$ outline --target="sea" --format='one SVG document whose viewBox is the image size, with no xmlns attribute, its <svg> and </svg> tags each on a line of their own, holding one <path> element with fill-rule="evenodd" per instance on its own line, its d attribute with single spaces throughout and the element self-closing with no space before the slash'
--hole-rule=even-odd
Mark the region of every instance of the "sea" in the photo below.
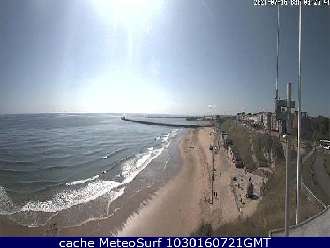
<svg viewBox="0 0 330 248">
<path fill-rule="evenodd" d="M 61 226 L 76 226 L 98 218 L 105 218 L 116 213 L 109 206 L 125 194 L 130 184 L 140 177 L 138 191 L 158 181 L 151 178 L 162 178 L 162 174 L 169 170 L 178 171 L 178 166 L 173 163 L 168 163 L 171 155 L 170 148 L 172 143 L 177 145 L 185 130 L 171 127 L 139 124 L 120 120 L 121 114 L 36 114 L 0 115 L 0 218 L 6 218 L 19 225 L 30 227 L 36 227 L 48 225 L 56 219 L 61 219 Z M 167 123 L 186 124 L 185 118 L 152 118 L 140 115 L 128 117 L 154 121 L 156 120 Z M 152 173 L 144 173 L 144 177 L 141 176 L 143 171 L 152 166 L 156 168 Z M 178 148 L 171 148 L 177 153 Z"/>
</svg>

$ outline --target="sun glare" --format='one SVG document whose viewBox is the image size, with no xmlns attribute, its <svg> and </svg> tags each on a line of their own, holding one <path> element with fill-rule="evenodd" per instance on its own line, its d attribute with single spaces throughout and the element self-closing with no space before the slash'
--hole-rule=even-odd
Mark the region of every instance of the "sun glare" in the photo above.
<svg viewBox="0 0 330 248">
<path fill-rule="evenodd" d="M 132 64 L 134 60 L 134 55 L 137 49 L 139 49 L 137 44 L 149 33 L 155 28 L 155 20 L 157 16 L 159 16 L 164 6 L 165 0 L 90 0 L 91 6 L 95 14 L 100 18 L 104 25 L 109 26 L 109 33 L 114 33 L 120 30 L 126 32 L 126 38 L 123 42 L 127 44 L 126 53 L 128 65 Z"/>
<path fill-rule="evenodd" d="M 136 26 L 141 25 L 148 25 L 147 21 L 151 21 L 151 18 L 159 12 L 163 4 L 163 0 L 91 0 L 92 4 L 97 13 L 97 14 L 101 16 L 107 20 L 113 20 L 116 25 L 122 25 L 128 29 L 136 28 Z"/>
</svg>

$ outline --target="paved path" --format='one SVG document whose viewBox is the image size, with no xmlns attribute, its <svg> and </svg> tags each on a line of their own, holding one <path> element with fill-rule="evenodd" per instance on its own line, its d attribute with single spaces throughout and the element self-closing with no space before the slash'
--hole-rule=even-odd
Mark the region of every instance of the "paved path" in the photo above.
<svg viewBox="0 0 330 248">
<path fill-rule="evenodd" d="M 330 209 L 328 206 L 328 208 L 321 212 L 320 214 L 305 221 L 301 224 L 297 226 L 290 228 L 290 236 L 303 236 L 307 237 L 312 236 L 316 237 L 317 236 L 330 236 Z M 283 232 L 279 232 L 281 233 L 276 233 L 271 236 L 284 236 Z"/>
<path fill-rule="evenodd" d="M 312 166 L 313 170 L 315 173 L 315 177 L 317 182 L 319 186 L 328 198 L 329 200 L 330 198 L 330 178 L 323 164 L 324 163 L 323 158 L 323 156 L 317 156 L 315 161 Z"/>
<path fill-rule="evenodd" d="M 318 216 L 295 228 L 290 232 L 292 236 L 330 236 L 330 209 L 329 207 Z"/>
<path fill-rule="evenodd" d="M 298 225 L 290 227 L 290 236 L 307 236 L 305 237 L 312 236 L 330 236 L 330 206 L 327 207 L 327 208 L 322 211 L 318 214 L 310 218 Z M 284 234 L 283 230 L 279 230 L 281 231 L 275 231 L 270 235 L 275 236 L 284 236 Z M 312 155 L 314 151 L 310 151 L 307 155 L 305 155 L 303 159 L 303 163 Z"/>
</svg>

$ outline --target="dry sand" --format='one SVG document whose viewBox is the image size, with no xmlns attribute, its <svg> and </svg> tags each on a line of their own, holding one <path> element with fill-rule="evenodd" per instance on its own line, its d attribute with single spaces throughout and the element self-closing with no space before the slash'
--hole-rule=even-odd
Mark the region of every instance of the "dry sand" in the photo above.
<svg viewBox="0 0 330 248">
<path fill-rule="evenodd" d="M 175 235 L 189 235 L 201 222 L 201 211 L 199 204 L 201 197 L 201 168 L 199 165 L 199 156 L 194 150 L 199 149 L 195 146 L 197 139 L 198 130 L 191 130 L 183 139 L 180 145 L 180 152 L 184 164 L 178 175 L 157 193 L 149 203 L 136 214 L 129 219 L 122 231 L 118 232 L 118 236 L 128 236 Z"/>
<path fill-rule="evenodd" d="M 240 217 L 250 216 L 256 209 L 258 201 L 249 201 L 245 200 L 244 207 L 240 206 L 238 199 L 240 195 L 236 186 L 231 178 L 237 177 L 241 180 L 247 180 L 246 178 L 253 176 L 253 180 L 257 180 L 255 175 L 243 173 L 244 170 L 235 168 L 229 161 L 227 157 L 226 152 L 223 148 L 214 153 L 214 191 L 217 193 L 212 202 L 211 183 L 212 185 L 212 153 L 209 149 L 210 144 L 217 144 L 217 138 L 212 128 L 203 128 L 189 131 L 180 144 L 180 152 L 182 157 L 183 165 L 179 174 L 156 194 L 149 202 L 134 215 L 130 217 L 124 227 L 118 234 L 120 236 L 138 236 L 159 235 L 163 236 L 180 235 L 189 235 L 194 231 L 203 223 L 210 223 L 215 229 L 223 224 L 231 222 Z"/>
<path fill-rule="evenodd" d="M 189 235 L 204 223 L 211 224 L 214 229 L 223 224 L 231 222 L 240 217 L 250 216 L 256 209 L 258 201 L 245 200 L 245 204 L 241 204 L 239 199 L 244 193 L 244 183 L 241 184 L 241 190 L 232 179 L 235 177 L 246 182 L 247 178 L 252 176 L 254 182 L 261 181 L 258 176 L 244 173 L 243 169 L 236 169 L 229 160 L 226 150 L 222 148 L 215 153 L 209 150 L 210 144 L 217 144 L 217 137 L 211 128 L 201 128 L 191 130 L 183 137 L 179 146 L 182 166 L 178 174 L 172 179 L 138 209 L 135 204 L 128 204 L 120 207 L 125 214 L 133 213 L 123 226 L 121 220 L 123 214 L 117 213 L 111 217 L 91 222 L 80 226 L 58 230 L 54 233 L 45 232 L 44 228 L 28 228 L 18 227 L 9 223 L 0 223 L 0 225 L 6 226 L 6 231 L 2 232 L 8 234 L 33 235 L 37 234 L 73 236 L 80 235 L 102 235 L 115 233 L 114 226 L 123 227 L 116 235 L 120 236 L 184 236 Z M 214 155 L 214 191 L 216 195 L 211 203 L 212 196 L 211 192 L 212 178 L 212 155 Z"/>
</svg>

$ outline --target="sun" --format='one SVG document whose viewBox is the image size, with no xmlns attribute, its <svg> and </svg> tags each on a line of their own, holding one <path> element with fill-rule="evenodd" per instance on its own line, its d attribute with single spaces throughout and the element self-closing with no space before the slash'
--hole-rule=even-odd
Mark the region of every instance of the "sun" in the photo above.
<svg viewBox="0 0 330 248">
<path fill-rule="evenodd" d="M 148 22 L 152 22 L 152 18 L 160 12 L 164 3 L 164 0 L 91 0 L 91 3 L 96 13 L 107 21 L 114 22 L 114 24 L 123 26 L 127 29 L 133 29 L 140 25 L 149 25 Z"/>
<path fill-rule="evenodd" d="M 134 62 L 139 53 L 140 45 L 158 26 L 157 23 L 157 19 L 164 10 L 165 4 L 165 0 L 89 0 L 90 6 L 95 16 L 99 18 L 101 25 L 105 27 L 105 32 L 110 35 L 106 37 L 116 37 L 116 34 L 125 34 L 120 42 L 126 46 L 126 50 L 121 54 L 126 58 L 126 67 L 134 67 Z M 114 39 L 109 39 L 109 47 L 119 40 Z"/>
</svg>

